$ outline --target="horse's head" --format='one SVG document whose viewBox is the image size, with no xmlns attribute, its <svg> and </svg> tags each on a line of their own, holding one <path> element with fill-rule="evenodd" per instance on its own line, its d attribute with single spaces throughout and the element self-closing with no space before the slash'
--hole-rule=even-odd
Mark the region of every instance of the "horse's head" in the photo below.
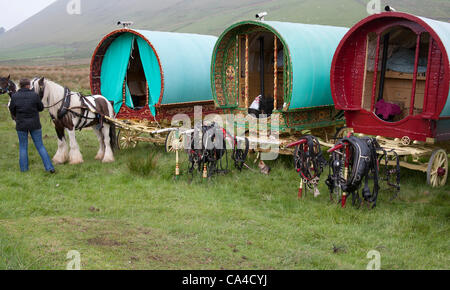
<svg viewBox="0 0 450 290">
<path fill-rule="evenodd" d="M 45 84 L 45 78 L 43 77 L 41 78 L 34 78 L 31 82 L 31 89 L 37 94 L 38 94 L 41 100 L 44 98 Z"/>
<path fill-rule="evenodd" d="M 3 94 L 9 93 L 10 77 L 10 76 L 6 77 L 0 77 L 0 95 Z"/>
</svg>

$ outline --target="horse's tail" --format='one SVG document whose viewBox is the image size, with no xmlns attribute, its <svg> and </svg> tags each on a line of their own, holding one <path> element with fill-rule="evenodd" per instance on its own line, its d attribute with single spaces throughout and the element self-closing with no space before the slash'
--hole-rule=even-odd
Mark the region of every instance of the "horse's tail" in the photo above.
<svg viewBox="0 0 450 290">
<path fill-rule="evenodd" d="M 118 149 L 117 137 L 116 130 L 116 125 L 113 123 L 111 122 L 109 123 L 110 127 L 109 133 L 110 141 L 110 145 L 113 151 L 116 151 L 114 150 Z"/>
</svg>

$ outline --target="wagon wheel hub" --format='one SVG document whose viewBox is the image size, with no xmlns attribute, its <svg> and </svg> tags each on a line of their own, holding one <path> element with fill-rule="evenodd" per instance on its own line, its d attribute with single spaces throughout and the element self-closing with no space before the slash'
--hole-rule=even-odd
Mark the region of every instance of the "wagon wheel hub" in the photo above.
<svg viewBox="0 0 450 290">
<path fill-rule="evenodd" d="M 137 146 L 138 142 L 137 138 L 139 137 L 140 133 L 134 131 L 126 130 L 120 130 L 119 134 L 118 135 L 118 144 L 120 149 L 122 150 L 135 148 Z"/>
<path fill-rule="evenodd" d="M 436 149 L 432 154 L 430 159 L 428 168 L 427 173 L 427 179 L 428 183 L 433 187 L 440 187 L 445 186 L 446 182 L 448 178 L 448 156 L 445 150 L 441 149 Z"/>
<path fill-rule="evenodd" d="M 401 141 L 402 145 L 407 146 L 411 144 L 411 140 L 408 136 L 404 136 Z"/>
<path fill-rule="evenodd" d="M 441 177 L 445 176 L 446 172 L 446 169 L 442 167 L 440 167 L 437 171 L 438 176 Z"/>
</svg>

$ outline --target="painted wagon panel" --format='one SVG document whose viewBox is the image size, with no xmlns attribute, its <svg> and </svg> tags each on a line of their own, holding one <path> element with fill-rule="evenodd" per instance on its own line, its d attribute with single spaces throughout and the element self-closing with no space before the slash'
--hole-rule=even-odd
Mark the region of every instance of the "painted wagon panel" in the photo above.
<svg viewBox="0 0 450 290">
<path fill-rule="evenodd" d="M 135 119 L 158 120 L 167 119 L 176 114 L 193 112 L 193 105 L 203 105 L 206 112 L 214 110 L 210 86 L 210 62 L 214 45 L 217 38 L 213 36 L 125 29 L 121 29 L 108 34 L 100 43 L 96 49 L 91 61 L 91 89 L 93 94 L 102 94 L 114 103 L 118 119 Z"/>
<path fill-rule="evenodd" d="M 434 142 L 450 140 L 450 128 L 444 120 L 450 118 L 450 96 L 449 92 L 450 76 L 449 52 L 450 46 L 450 24 L 403 13 L 387 12 L 368 17 L 357 24 L 346 34 L 337 49 L 333 61 L 331 73 L 331 89 L 336 108 L 345 111 L 347 125 L 359 133 L 396 138 L 408 137 L 412 140 Z"/>
<path fill-rule="evenodd" d="M 244 21 L 231 26 L 221 35 L 215 47 L 211 69 L 212 73 L 212 84 L 213 96 L 218 107 L 225 110 L 234 111 L 246 111 L 259 94 L 273 101 L 273 113 L 280 113 L 282 122 L 281 127 L 285 129 L 290 128 L 298 130 L 329 126 L 340 122 L 334 119 L 334 108 L 330 88 L 329 75 L 333 54 L 339 42 L 348 30 L 347 28 L 271 21 Z"/>
</svg>

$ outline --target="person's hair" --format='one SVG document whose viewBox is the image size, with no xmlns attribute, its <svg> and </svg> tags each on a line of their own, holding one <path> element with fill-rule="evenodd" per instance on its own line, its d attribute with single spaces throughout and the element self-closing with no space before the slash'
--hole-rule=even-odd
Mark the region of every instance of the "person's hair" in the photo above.
<svg viewBox="0 0 450 290">
<path fill-rule="evenodd" d="M 21 79 L 20 82 L 20 88 L 26 88 L 24 87 L 29 86 L 31 85 L 31 81 L 28 79 Z"/>
</svg>

